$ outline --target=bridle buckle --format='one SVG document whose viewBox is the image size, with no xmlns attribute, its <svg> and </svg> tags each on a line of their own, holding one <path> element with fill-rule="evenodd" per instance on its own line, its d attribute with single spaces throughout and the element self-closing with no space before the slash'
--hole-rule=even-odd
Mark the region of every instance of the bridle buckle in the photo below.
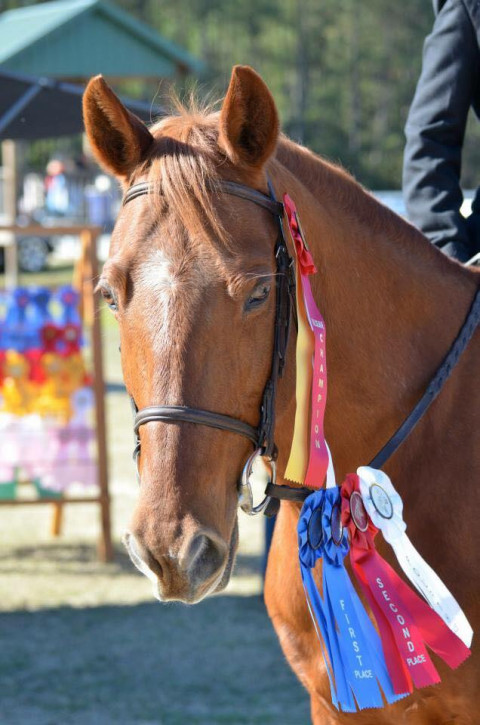
<svg viewBox="0 0 480 725">
<path fill-rule="evenodd" d="M 251 487 L 250 479 L 255 461 L 258 457 L 266 459 L 271 471 L 269 484 L 275 484 L 276 480 L 276 464 L 274 459 L 265 455 L 263 449 L 258 448 L 249 457 L 243 469 L 239 484 L 239 505 L 243 512 L 248 515 L 253 516 L 263 512 L 270 502 L 271 498 L 267 494 L 259 504 L 254 505 L 252 486 Z"/>
</svg>

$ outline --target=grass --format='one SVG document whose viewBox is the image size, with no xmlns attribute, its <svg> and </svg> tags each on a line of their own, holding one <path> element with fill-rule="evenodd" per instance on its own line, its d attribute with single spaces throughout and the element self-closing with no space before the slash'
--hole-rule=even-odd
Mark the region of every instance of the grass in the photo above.
<svg viewBox="0 0 480 725">
<path fill-rule="evenodd" d="M 129 403 L 118 385 L 107 397 L 113 528 L 116 556 L 114 563 L 103 565 L 96 559 L 95 544 L 99 531 L 99 514 L 93 505 L 66 506 L 63 535 L 57 539 L 49 538 L 50 507 L 0 508 L 0 725 L 183 725 L 252 724 L 301 725 L 309 722 L 308 698 L 286 665 L 265 610 L 261 594 L 261 568 L 263 541 L 263 522 L 240 514 L 241 540 L 236 572 L 226 593 L 192 607 L 158 604 L 152 599 L 149 582 L 132 567 L 119 542 L 134 505 L 137 489 L 131 455 L 133 441 Z M 121 383 L 117 329 L 110 314 L 102 312 L 107 383 Z M 48 283 L 68 282 L 66 269 L 48 273 Z M 29 283 L 47 283 L 46 275 L 28 276 Z"/>
</svg>

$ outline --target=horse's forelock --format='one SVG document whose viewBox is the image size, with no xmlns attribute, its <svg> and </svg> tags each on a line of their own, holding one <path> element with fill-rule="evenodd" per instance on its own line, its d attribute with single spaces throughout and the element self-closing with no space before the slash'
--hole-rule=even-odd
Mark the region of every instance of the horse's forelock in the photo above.
<svg viewBox="0 0 480 725">
<path fill-rule="evenodd" d="M 225 163 L 225 158 L 218 146 L 218 114 L 203 114 L 197 110 L 190 114 L 184 109 L 180 115 L 166 117 L 150 129 L 155 140 L 147 159 L 137 170 L 133 178 L 133 183 L 140 178 L 147 179 L 152 186 L 151 204 L 158 207 L 159 214 L 165 205 L 176 215 L 193 239 L 206 231 L 212 240 L 231 250 L 233 246 L 232 240 L 222 223 L 215 208 L 215 195 L 211 192 L 220 177 L 218 170 L 221 165 Z"/>
</svg>

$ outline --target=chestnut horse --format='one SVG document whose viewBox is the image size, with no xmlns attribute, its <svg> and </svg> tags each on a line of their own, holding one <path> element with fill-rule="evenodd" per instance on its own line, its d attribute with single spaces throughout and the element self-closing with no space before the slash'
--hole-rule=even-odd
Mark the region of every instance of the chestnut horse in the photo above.
<svg viewBox="0 0 480 725">
<path fill-rule="evenodd" d="M 91 146 L 100 164 L 119 178 L 125 188 L 142 181 L 151 181 L 158 193 L 139 196 L 121 209 L 99 285 L 119 324 L 123 370 L 127 388 L 139 408 L 154 404 L 189 405 L 238 418 L 254 426 L 258 423 L 261 397 L 271 366 L 275 308 L 274 245 L 278 229 L 275 217 L 249 200 L 211 191 L 216 179 L 231 180 L 267 194 L 267 174 L 279 199 L 285 191 L 294 199 L 319 272 L 313 280 L 315 297 L 327 323 L 329 385 L 325 428 L 339 479 L 373 457 L 416 403 L 460 329 L 479 284 L 479 275 L 446 258 L 410 225 L 380 204 L 345 172 L 281 135 L 273 97 L 260 77 L 248 67 L 235 67 L 220 113 L 180 108 L 178 115 L 165 118 L 149 128 L 127 111 L 100 76 L 90 81 L 84 97 L 85 123 Z M 141 427 L 140 491 L 126 543 L 136 564 L 152 579 L 158 599 L 193 603 L 225 587 L 231 574 L 237 545 L 237 482 L 249 450 L 248 440 L 236 434 L 190 423 L 151 422 Z M 475 630 L 480 626 L 479 567 L 476 558 L 480 542 L 480 388 L 476 376 L 480 354 L 480 335 L 476 334 L 435 404 L 385 468 L 403 497 L 410 537 L 457 598 Z M 437 662 L 443 684 L 419 691 L 387 708 L 343 716 L 333 708 L 317 639 L 306 605 L 299 569 L 296 528 L 300 505 L 282 501 L 268 563 L 265 595 L 267 607 L 288 661 L 310 694 L 312 722 L 374 724 L 479 723 L 476 711 L 480 697 L 478 649 L 458 671 L 450 671 Z M 286 372 L 278 388 L 276 436 L 280 484 L 289 452 L 295 411 L 295 335 L 288 346 Z"/>
</svg>

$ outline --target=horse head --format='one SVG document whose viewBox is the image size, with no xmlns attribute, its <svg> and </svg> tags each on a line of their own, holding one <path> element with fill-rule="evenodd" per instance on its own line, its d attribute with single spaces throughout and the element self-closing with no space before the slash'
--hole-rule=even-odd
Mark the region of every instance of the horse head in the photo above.
<svg viewBox="0 0 480 725">
<path fill-rule="evenodd" d="M 275 240 L 278 234 L 278 219 L 249 200 L 214 192 L 217 183 L 228 180 L 268 193 L 266 167 L 276 148 L 279 124 L 274 101 L 263 80 L 249 67 L 235 67 L 220 113 L 186 112 L 164 118 L 149 129 L 125 108 L 100 76 L 88 84 L 84 99 L 85 124 L 90 144 L 100 165 L 117 176 L 125 190 L 146 181 L 151 192 L 131 199 L 121 210 L 112 237 L 109 256 L 99 282 L 100 291 L 119 323 L 123 372 L 127 389 L 138 410 L 153 405 L 187 406 L 223 414 L 257 427 L 264 388 L 271 370 L 275 307 Z M 140 427 L 141 454 L 139 458 L 140 486 L 138 501 L 125 542 L 133 561 L 154 583 L 154 591 L 158 599 L 193 603 L 227 586 L 237 549 L 238 479 L 251 444 L 239 434 L 182 421 L 172 424 L 156 420 Z"/>
</svg>

